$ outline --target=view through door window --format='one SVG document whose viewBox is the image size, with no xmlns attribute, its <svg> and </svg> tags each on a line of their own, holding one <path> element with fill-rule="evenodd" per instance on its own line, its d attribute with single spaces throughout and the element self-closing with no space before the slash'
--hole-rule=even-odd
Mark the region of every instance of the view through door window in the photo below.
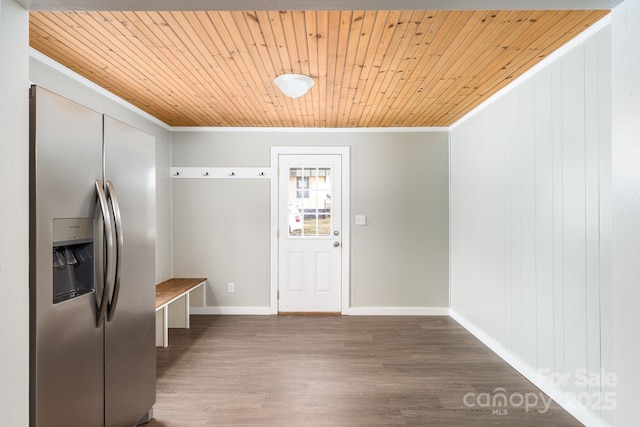
<svg viewBox="0 0 640 427">
<path fill-rule="evenodd" d="M 332 171 L 330 167 L 290 167 L 289 173 L 288 209 L 289 213 L 289 235 L 303 237 L 326 237 L 331 235 L 332 225 L 331 203 L 333 190 L 332 183 Z"/>
</svg>

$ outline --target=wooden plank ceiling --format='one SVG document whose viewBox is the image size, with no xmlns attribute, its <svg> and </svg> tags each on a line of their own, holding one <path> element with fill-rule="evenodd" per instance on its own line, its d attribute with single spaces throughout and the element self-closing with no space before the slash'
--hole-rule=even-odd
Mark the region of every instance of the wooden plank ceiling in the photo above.
<svg viewBox="0 0 640 427">
<path fill-rule="evenodd" d="M 449 126 L 535 64 L 609 12 L 604 11 L 373 11 L 101 12 L 30 12 L 30 43 L 32 47 L 171 126 L 254 127 L 402 127 Z M 273 83 L 274 76 L 290 72 L 310 75 L 315 81 L 314 87 L 302 98 L 290 99 L 283 95 Z"/>
</svg>

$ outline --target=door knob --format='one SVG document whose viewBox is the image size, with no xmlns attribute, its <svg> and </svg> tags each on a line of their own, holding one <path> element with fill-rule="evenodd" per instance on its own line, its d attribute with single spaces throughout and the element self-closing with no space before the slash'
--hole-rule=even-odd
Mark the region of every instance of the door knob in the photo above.
<svg viewBox="0 0 640 427">
<path fill-rule="evenodd" d="M 340 246 L 340 242 L 336 241 L 333 243 L 334 248 L 335 247 L 339 247 Z"/>
</svg>

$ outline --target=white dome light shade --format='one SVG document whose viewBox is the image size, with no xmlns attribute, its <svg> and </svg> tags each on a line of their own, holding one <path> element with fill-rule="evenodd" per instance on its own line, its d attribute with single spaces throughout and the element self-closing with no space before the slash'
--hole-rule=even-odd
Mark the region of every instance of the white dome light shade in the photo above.
<svg viewBox="0 0 640 427">
<path fill-rule="evenodd" d="M 308 76 L 300 74 L 283 74 L 275 78 L 274 82 L 285 95 L 292 98 L 297 98 L 305 94 L 314 84 L 314 80 Z"/>
</svg>

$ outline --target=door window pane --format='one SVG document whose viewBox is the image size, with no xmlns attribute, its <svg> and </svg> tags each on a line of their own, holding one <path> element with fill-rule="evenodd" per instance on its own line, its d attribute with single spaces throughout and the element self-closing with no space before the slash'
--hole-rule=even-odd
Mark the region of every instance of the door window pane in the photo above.
<svg viewBox="0 0 640 427">
<path fill-rule="evenodd" d="M 325 167 L 289 167 L 288 213 L 289 236 L 320 237 L 326 237 L 331 235 L 332 224 L 331 209 L 331 199 L 333 191 L 332 182 L 332 169 Z"/>
<path fill-rule="evenodd" d="M 305 214 L 304 217 L 304 229 L 303 231 L 305 236 L 316 236 L 317 234 L 317 219 L 316 215 L 310 214 Z"/>
<path fill-rule="evenodd" d="M 296 197 L 299 198 L 308 198 L 309 196 L 309 192 L 303 190 L 309 188 L 309 177 L 301 176 L 297 177 L 296 178 Z"/>
<path fill-rule="evenodd" d="M 321 236 L 331 236 L 332 223 L 330 215 L 322 214 L 321 213 L 318 217 L 318 235 Z"/>
</svg>

